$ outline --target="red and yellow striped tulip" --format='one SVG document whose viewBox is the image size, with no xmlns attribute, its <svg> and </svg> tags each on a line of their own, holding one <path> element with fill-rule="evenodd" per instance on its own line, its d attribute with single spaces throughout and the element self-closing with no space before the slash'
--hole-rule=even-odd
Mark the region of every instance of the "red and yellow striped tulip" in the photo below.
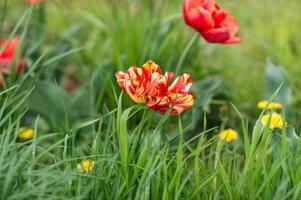
<svg viewBox="0 0 301 200">
<path fill-rule="evenodd" d="M 125 73 L 120 71 L 116 72 L 116 76 L 118 84 L 122 90 L 126 92 L 134 102 L 146 104 L 150 108 L 162 114 L 163 114 L 170 110 L 170 115 L 177 115 L 181 113 L 185 110 L 193 106 L 194 98 L 189 90 L 192 84 L 192 80 L 190 74 L 185 74 L 179 77 L 171 84 L 170 82 L 174 75 L 172 72 L 167 72 L 163 75 L 160 67 L 152 61 L 147 61 L 141 68 L 137 67 L 132 67 Z"/>
</svg>

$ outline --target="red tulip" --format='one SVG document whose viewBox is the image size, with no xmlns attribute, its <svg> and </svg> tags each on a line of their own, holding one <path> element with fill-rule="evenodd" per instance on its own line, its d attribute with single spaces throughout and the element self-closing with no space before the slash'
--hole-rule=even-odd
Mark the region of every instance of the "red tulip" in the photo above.
<svg viewBox="0 0 301 200">
<path fill-rule="evenodd" d="M 19 44 L 19 39 L 18 37 L 14 37 L 11 41 L 8 42 L 6 39 L 2 39 L 0 45 L 0 87 L 5 77 L 5 75 L 7 75 L 11 72 L 12 66 L 13 61 L 16 50 Z M 28 64 L 26 60 L 23 60 L 18 64 L 16 69 L 17 73 L 22 73 L 24 67 L 28 66 Z"/>
<path fill-rule="evenodd" d="M 42 2 L 42 0 L 27 0 L 27 3 L 32 4 L 34 4 Z"/>
<path fill-rule="evenodd" d="M 152 61 L 149 61 L 140 68 L 136 67 L 132 67 L 125 73 L 120 71 L 116 73 L 117 81 L 122 90 L 126 92 L 134 102 L 146 104 L 150 108 L 162 114 L 166 113 L 169 110 L 171 110 L 171 115 L 177 115 L 181 113 L 192 106 L 194 102 L 194 99 L 189 90 L 192 83 L 190 75 L 186 74 L 180 76 L 175 80 L 173 84 L 169 84 L 173 76 L 173 72 L 168 72 L 164 75 L 163 75 L 159 66 Z"/>
<path fill-rule="evenodd" d="M 14 37 L 10 42 L 6 42 L 8 41 L 4 39 L 1 40 L 0 49 L 1 49 L 0 54 L 0 73 L 4 74 L 8 74 L 10 71 L 11 65 L 13 61 L 13 56 L 14 58 L 15 51 L 19 43 L 19 41 L 18 37 Z"/>
<path fill-rule="evenodd" d="M 230 44 L 237 43 L 241 42 L 241 38 L 235 36 L 238 31 L 239 26 L 234 17 L 228 15 L 227 11 L 223 9 L 220 9 L 219 5 L 213 0 L 183 0 L 183 14 L 185 22 L 190 26 L 200 33 L 208 42 L 213 43 Z"/>
</svg>

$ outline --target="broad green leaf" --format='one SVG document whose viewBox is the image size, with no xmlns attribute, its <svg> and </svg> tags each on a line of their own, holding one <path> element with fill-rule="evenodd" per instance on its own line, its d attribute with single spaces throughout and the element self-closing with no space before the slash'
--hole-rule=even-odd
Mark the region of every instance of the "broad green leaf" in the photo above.
<svg viewBox="0 0 301 200">
<path fill-rule="evenodd" d="M 286 116 L 287 120 L 291 120 L 292 116 L 290 107 L 292 99 L 292 91 L 287 73 L 286 72 L 283 67 L 274 63 L 270 60 L 268 60 L 266 65 L 265 72 L 266 90 L 265 95 L 267 99 L 268 99 L 273 96 L 274 92 L 281 86 L 281 87 L 275 98 L 275 101 L 279 101 L 280 102 L 284 105 L 284 109 Z"/>
<path fill-rule="evenodd" d="M 48 121 L 48 123 L 55 126 L 56 125 L 62 127 L 64 126 L 65 118 L 65 107 L 68 109 L 70 105 L 70 100 L 69 98 L 61 88 L 53 83 L 46 81 L 44 81 L 37 84 L 34 90 L 30 96 L 27 102 L 30 111 L 40 115 Z"/>
<path fill-rule="evenodd" d="M 198 121 L 202 116 L 202 111 L 209 113 L 211 112 L 210 108 L 210 104 L 213 99 L 216 98 L 222 99 L 228 101 L 231 99 L 231 91 L 230 89 L 223 79 L 223 78 L 215 76 L 211 76 L 193 84 L 192 91 L 196 98 L 195 104 L 193 108 L 193 125 L 196 125 Z"/>
</svg>

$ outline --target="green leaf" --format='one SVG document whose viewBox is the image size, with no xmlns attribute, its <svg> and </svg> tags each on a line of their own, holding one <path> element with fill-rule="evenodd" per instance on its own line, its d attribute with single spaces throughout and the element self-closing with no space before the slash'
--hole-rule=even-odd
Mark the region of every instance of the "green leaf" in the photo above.
<svg viewBox="0 0 301 200">
<path fill-rule="evenodd" d="M 206 78 L 201 81 L 194 84 L 192 89 L 195 94 L 197 95 L 197 99 L 196 106 L 200 108 L 200 107 L 204 109 L 207 113 L 210 109 L 209 106 L 211 101 L 214 97 L 218 95 L 222 95 L 227 97 L 230 98 L 231 94 L 230 89 L 223 79 L 223 78 L 215 76 L 211 76 Z"/>
<path fill-rule="evenodd" d="M 36 113 L 40 115 L 50 123 L 50 125 L 62 127 L 64 126 L 65 118 L 65 108 L 66 106 L 67 110 L 70 105 L 70 100 L 69 98 L 61 88 L 53 83 L 46 81 L 44 81 L 37 84 L 34 90 L 30 96 L 27 102 L 29 110 Z"/>
<path fill-rule="evenodd" d="M 197 82 L 193 84 L 192 89 L 193 92 L 196 97 L 196 101 L 194 106 L 193 109 L 193 125 L 196 125 L 198 121 L 202 116 L 203 115 L 199 112 L 202 111 L 208 113 L 211 111 L 210 108 L 210 104 L 213 99 L 217 97 L 220 99 L 230 100 L 231 98 L 231 91 L 227 84 L 223 79 L 223 78 L 216 76 L 212 76 L 206 78 L 201 81 Z"/>
<path fill-rule="evenodd" d="M 287 73 L 286 72 L 283 67 L 274 63 L 269 59 L 267 62 L 265 70 L 266 91 L 265 95 L 268 100 L 280 86 L 282 86 L 281 87 L 275 98 L 275 101 L 279 101 L 280 102 L 284 105 L 284 109 L 286 116 L 286 117 L 289 121 L 292 115 L 290 115 L 291 111 L 290 107 L 292 99 L 292 91 Z"/>
</svg>

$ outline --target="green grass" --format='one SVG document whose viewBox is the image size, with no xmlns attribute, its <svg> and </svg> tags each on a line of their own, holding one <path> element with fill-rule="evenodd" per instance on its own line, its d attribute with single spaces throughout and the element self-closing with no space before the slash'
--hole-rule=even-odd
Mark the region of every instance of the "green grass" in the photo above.
<svg viewBox="0 0 301 200">
<path fill-rule="evenodd" d="M 164 116 L 156 122 L 154 118 L 154 113 L 143 107 L 133 107 L 123 110 L 121 97 L 119 98 L 118 109 L 103 115 L 98 119 L 67 129 L 65 133 L 50 133 L 44 134 L 37 130 L 40 118 L 36 118 L 34 139 L 27 142 L 18 141 L 15 127 L 18 127 L 21 115 L 15 121 L 9 120 L 1 136 L 1 149 L 0 153 L 1 167 L 1 193 L 3 199 L 24 199 L 28 198 L 51 199 L 88 199 L 92 198 L 113 199 L 207 199 L 215 198 L 230 199 L 299 199 L 300 195 L 301 164 L 300 155 L 301 146 L 300 139 L 292 139 L 288 138 L 290 128 L 279 130 L 272 130 L 262 127 L 260 122 L 256 123 L 252 131 L 252 137 L 249 139 L 248 124 L 243 119 L 240 128 L 242 134 L 239 140 L 228 144 L 221 141 L 214 134 L 214 128 L 200 132 L 188 140 L 184 140 L 188 133 L 189 128 L 183 126 L 181 117 L 177 117 L 178 124 L 176 129 L 167 134 L 164 125 L 170 117 Z M 82 159 L 91 159 L 95 161 L 95 167 L 93 172 L 82 174 L 77 171 L 76 164 Z M 144 112 L 141 121 L 134 127 L 129 128 L 128 123 L 137 112 Z M 81 134 L 87 135 L 89 143 L 79 139 Z"/>
<path fill-rule="evenodd" d="M 182 21 L 180 1 L 148 0 L 113 0 L 69 1 L 49 0 L 44 4 L 30 8 L 19 0 L 9 0 L 4 7 L 6 1 L 0 2 L 1 36 L 8 38 L 16 34 L 23 38 L 15 63 L 23 56 L 32 65 L 22 74 L 11 73 L 0 92 L 0 199 L 7 199 L 282 199 L 301 199 L 301 142 L 299 138 L 300 120 L 300 84 L 301 34 L 299 28 L 301 24 L 300 12 L 301 4 L 298 0 L 286 2 L 281 0 L 219 1 L 240 23 L 240 34 L 244 39 L 243 44 L 228 46 L 207 44 L 200 36 L 193 40 L 195 32 Z M 117 70 L 126 70 L 132 65 L 139 66 L 151 58 L 161 66 L 163 71 L 175 71 L 191 73 L 193 78 L 193 93 L 196 98 L 196 106 L 176 117 L 158 114 L 140 105 L 135 105 L 117 86 L 114 75 Z M 288 122 L 287 127 L 273 130 L 263 127 L 260 121 L 262 113 L 256 107 L 257 102 L 265 98 L 281 100 L 285 107 L 282 112 Z M 219 139 L 218 132 L 228 127 L 237 130 L 239 139 L 228 144 Z M 34 139 L 26 141 L 18 140 L 18 130 L 22 125 L 34 128 Z M 76 164 L 85 159 L 93 160 L 95 164 L 93 171 L 88 173 L 79 173 Z M 76 90 L 67 94 L 63 86 L 69 75 L 77 79 Z M 228 106 L 228 112 L 220 113 L 221 106 Z M 271 58 L 275 63 L 266 61 Z"/>
</svg>

